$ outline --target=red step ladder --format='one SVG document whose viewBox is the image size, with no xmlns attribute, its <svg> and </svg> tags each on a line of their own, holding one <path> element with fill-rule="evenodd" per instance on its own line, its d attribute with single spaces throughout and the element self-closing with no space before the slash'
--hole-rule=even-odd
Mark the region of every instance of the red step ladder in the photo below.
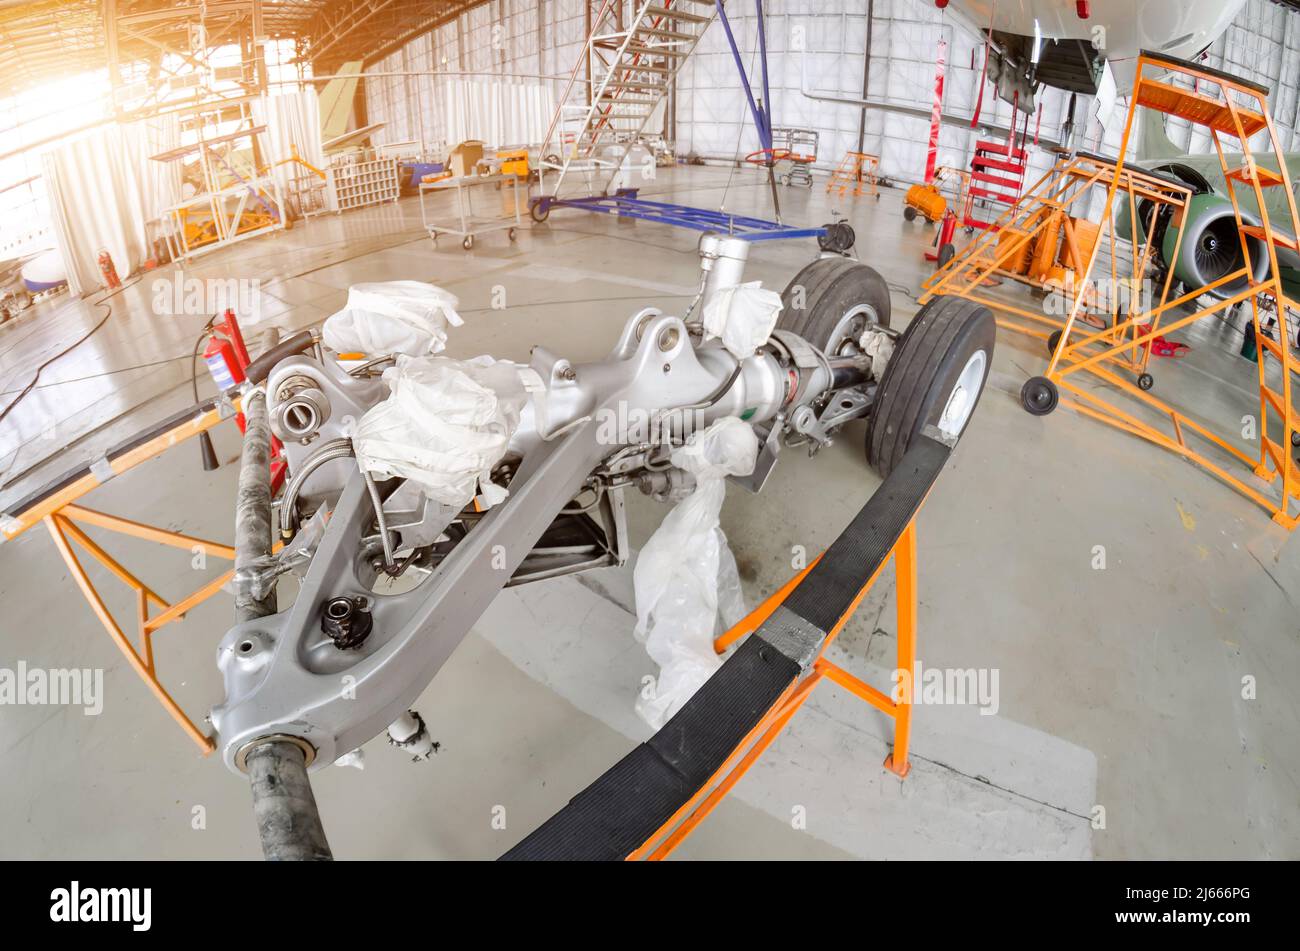
<svg viewBox="0 0 1300 951">
<path fill-rule="evenodd" d="M 988 140 L 979 140 L 976 145 L 971 164 L 970 180 L 963 217 L 963 225 L 987 230 L 1001 213 L 998 209 L 988 219 L 975 216 L 975 202 L 1005 207 L 1015 206 L 1019 199 L 1027 166 L 1027 151 L 1010 144 Z"/>
</svg>

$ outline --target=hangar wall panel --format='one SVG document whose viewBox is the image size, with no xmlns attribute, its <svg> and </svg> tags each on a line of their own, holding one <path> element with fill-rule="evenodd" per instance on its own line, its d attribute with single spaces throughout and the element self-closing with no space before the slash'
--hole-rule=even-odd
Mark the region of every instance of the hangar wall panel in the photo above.
<svg viewBox="0 0 1300 951">
<path fill-rule="evenodd" d="M 872 11 L 868 98 L 925 111 L 932 105 L 935 54 L 941 37 L 949 41 L 944 114 L 969 121 L 977 100 L 983 53 L 977 36 L 924 0 L 771 0 L 765 6 L 773 124 L 817 129 L 822 134 L 818 166 L 827 170 L 858 143 L 859 107 L 811 99 L 803 92 L 861 99 L 869 6 Z M 408 44 L 367 71 L 473 72 L 477 76 L 376 76 L 365 83 L 368 120 L 386 122 L 379 141 L 414 141 L 436 151 L 454 143 L 464 130 L 452 120 L 457 92 L 450 79 L 548 89 L 544 95 L 522 94 L 526 100 L 552 106 L 581 54 L 586 22 L 585 0 L 495 0 Z M 678 154 L 730 161 L 759 147 L 724 31 L 714 23 L 680 75 L 675 137 Z M 1300 16 L 1266 0 L 1251 0 L 1233 25 L 1206 53 L 1204 63 L 1266 83 L 1274 89 L 1272 105 L 1286 149 L 1300 148 Z M 926 118 L 870 108 L 866 113 L 863 150 L 880 155 L 883 175 L 902 184 L 923 177 L 929 129 Z M 1080 95 L 1076 105 L 1077 145 L 1111 153 L 1119 146 L 1124 100 L 1108 132 L 1092 119 L 1092 99 Z M 941 127 L 938 163 L 967 167 L 977 138 L 1005 136 L 1005 131 L 978 132 L 959 122 Z M 1040 92 L 1041 115 L 1029 119 L 1029 137 L 1057 140 L 1069 106 L 1069 94 L 1046 88 Z M 757 26 L 752 3 L 734 2 L 728 5 L 737 41 L 755 85 Z M 1006 131 L 1012 122 L 1012 107 L 985 90 L 980 122 Z M 1176 145 L 1198 153 L 1211 149 L 1207 136 L 1183 123 L 1170 122 L 1169 134 Z M 1050 153 L 1032 149 L 1030 183 L 1050 166 Z M 536 129 L 534 116 L 521 128 Z M 491 95 L 510 97 L 498 87 Z"/>
</svg>

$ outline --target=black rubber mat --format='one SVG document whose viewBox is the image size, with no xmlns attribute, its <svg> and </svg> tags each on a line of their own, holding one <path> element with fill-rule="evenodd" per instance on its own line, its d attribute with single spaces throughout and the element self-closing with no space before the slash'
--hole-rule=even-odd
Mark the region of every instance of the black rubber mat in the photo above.
<svg viewBox="0 0 1300 951">
<path fill-rule="evenodd" d="M 787 608 L 824 631 L 830 631 L 848 610 L 864 584 L 889 554 L 902 532 L 920 507 L 950 454 L 950 448 L 921 434 L 911 442 L 904 457 L 855 518 L 785 601 Z"/>
<path fill-rule="evenodd" d="M 621 861 L 642 844 L 702 786 L 799 675 L 799 666 L 756 636 L 751 636 L 652 739 L 636 748 L 501 858 L 505 860 L 566 860 Z"/>
<path fill-rule="evenodd" d="M 707 782 L 800 675 L 799 666 L 762 637 L 770 621 L 752 634 L 674 717 L 648 742 L 641 744 L 562 808 L 558 813 L 501 857 L 505 860 L 622 860 L 642 845 Z M 825 633 L 835 625 L 888 554 L 924 500 L 950 453 L 947 445 L 919 435 L 898 466 L 784 603 Z"/>
<path fill-rule="evenodd" d="M 1269 87 L 1227 72 L 1209 67 L 1201 63 L 1193 62 L 1156 51 L 1148 50 L 1141 50 L 1141 55 L 1149 59 L 1167 64 L 1176 67 L 1201 73 L 1208 76 L 1225 80 L 1235 83 L 1260 93 L 1266 97 L 1270 95 Z"/>
<path fill-rule="evenodd" d="M 207 400 L 173 414 L 156 424 L 114 446 L 103 456 L 111 461 L 193 418 L 216 408 L 219 403 L 215 400 Z M 20 515 L 49 497 L 89 474 L 92 468 L 89 463 L 67 471 L 6 508 L 7 514 L 14 516 Z"/>
<path fill-rule="evenodd" d="M 1184 188 L 1188 187 L 1188 183 L 1174 175 L 1137 165 L 1130 161 L 1126 161 L 1126 170 L 1132 170 L 1151 178 Z M 1118 161 L 1117 157 L 1103 155 L 1082 150 L 1078 150 L 1076 154 L 1079 158 L 1091 159 L 1102 164 L 1114 166 Z"/>
</svg>

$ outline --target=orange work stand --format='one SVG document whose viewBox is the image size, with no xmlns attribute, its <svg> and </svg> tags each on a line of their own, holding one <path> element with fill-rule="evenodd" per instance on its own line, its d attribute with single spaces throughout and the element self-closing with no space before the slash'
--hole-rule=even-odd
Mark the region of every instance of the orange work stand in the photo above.
<svg viewBox="0 0 1300 951">
<path fill-rule="evenodd" d="M 233 561 L 235 550 L 230 546 L 163 529 L 78 505 L 80 499 L 112 476 L 118 475 L 213 427 L 226 418 L 218 408 L 208 409 L 106 459 L 107 472 L 97 465 L 9 517 L 0 528 L 6 538 L 13 538 L 37 524 L 45 524 L 62 558 L 96 617 L 134 670 L 204 756 L 216 748 L 213 739 L 202 731 L 173 698 L 158 677 L 152 642 L 153 634 L 220 591 L 233 574 L 230 569 L 174 603 L 169 603 L 127 569 L 87 535 L 80 525 L 88 525 L 155 543 L 201 552 L 221 559 Z M 109 609 L 76 554 L 73 541 L 135 592 L 138 650 Z M 152 606 L 160 610 L 151 615 Z"/>
<path fill-rule="evenodd" d="M 846 191 L 853 196 L 860 196 L 866 193 L 879 199 L 878 179 L 879 157 L 871 154 L 849 151 L 832 174 L 827 186 L 827 193 L 837 191 L 837 197 L 844 197 Z"/>
<path fill-rule="evenodd" d="M 626 860 L 660 860 L 668 857 L 723 800 L 781 733 L 821 681 L 830 680 L 894 719 L 894 745 L 883 766 L 903 779 L 911 769 L 908 757 L 914 684 L 909 681 L 915 666 L 917 607 L 916 517 L 912 518 L 890 552 L 895 568 L 897 596 L 897 670 L 907 672 L 898 701 L 823 657 L 825 652 L 874 585 L 889 558 L 885 559 L 858 593 L 850 607 L 824 639 L 819 655 L 804 678 L 790 687 L 770 709 L 708 782 Z M 786 599 L 820 559 L 821 555 L 714 642 L 718 654 L 759 628 Z"/>
</svg>

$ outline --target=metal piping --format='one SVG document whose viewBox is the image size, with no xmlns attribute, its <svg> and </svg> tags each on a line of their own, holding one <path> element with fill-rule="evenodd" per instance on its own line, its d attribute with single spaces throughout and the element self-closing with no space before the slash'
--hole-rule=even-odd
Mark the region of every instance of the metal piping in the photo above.
<svg viewBox="0 0 1300 951">
<path fill-rule="evenodd" d="M 279 518 L 281 538 L 286 541 L 292 537 L 294 529 L 294 514 L 297 498 L 307 478 L 321 465 L 334 459 L 351 456 L 353 451 L 350 439 L 340 438 L 323 444 L 315 453 L 306 460 L 288 483 L 280 503 Z"/>
<path fill-rule="evenodd" d="M 243 756 L 250 781 L 255 818 L 265 858 L 270 861 L 303 860 L 328 861 L 332 858 L 308 778 L 306 742 L 297 737 L 269 736 L 250 744 Z M 270 431 L 265 392 L 254 388 L 242 401 L 246 424 L 240 466 L 236 516 L 234 581 L 237 623 L 252 622 L 276 613 L 275 584 L 259 599 L 255 593 L 256 564 L 271 555 Z"/>
<path fill-rule="evenodd" d="M 241 623 L 274 614 L 277 610 L 274 585 L 259 598 L 256 583 L 259 565 L 271 555 L 271 494 L 269 464 L 271 435 L 264 391 L 254 390 L 244 399 L 245 431 L 240 466 L 236 506 L 235 561 L 233 580 L 237 621 Z"/>
</svg>

